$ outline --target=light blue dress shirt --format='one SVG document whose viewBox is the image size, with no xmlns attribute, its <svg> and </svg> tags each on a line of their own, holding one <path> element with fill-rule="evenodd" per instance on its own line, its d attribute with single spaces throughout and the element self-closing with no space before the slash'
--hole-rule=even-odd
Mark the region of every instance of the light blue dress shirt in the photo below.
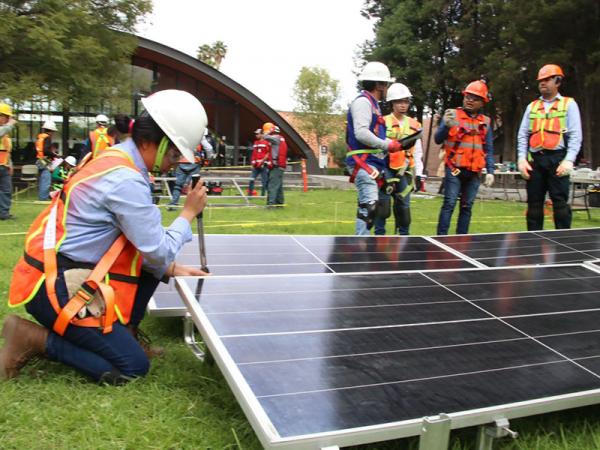
<svg viewBox="0 0 600 450">
<path fill-rule="evenodd" d="M 188 221 L 179 217 L 165 230 L 161 223 L 161 212 L 152 202 L 148 171 L 134 142 L 130 139 L 113 147 L 128 154 L 141 172 L 137 173 L 130 169 L 120 168 L 112 171 L 101 177 L 84 181 L 72 190 L 68 207 L 66 225 L 67 235 L 58 252 L 77 262 L 97 263 L 121 233 L 138 249 L 143 257 L 143 268 L 158 278 L 161 278 L 184 244 L 192 239 L 191 227 Z"/>
<path fill-rule="evenodd" d="M 578 106 L 575 100 L 571 100 L 568 104 L 566 122 L 567 130 L 563 135 L 559 144 L 556 150 L 561 150 L 567 148 L 567 153 L 565 159 L 569 161 L 574 162 L 581 147 L 582 139 L 582 130 L 580 114 Z M 529 148 L 529 119 L 531 108 L 531 102 L 525 110 L 519 129 L 517 138 L 518 160 L 526 159 Z M 546 100 L 542 97 L 539 98 L 545 103 L 546 112 L 550 106 L 556 99 L 563 98 L 559 93 L 556 97 L 550 100 Z M 565 135 L 566 137 L 566 147 L 565 144 Z"/>
</svg>

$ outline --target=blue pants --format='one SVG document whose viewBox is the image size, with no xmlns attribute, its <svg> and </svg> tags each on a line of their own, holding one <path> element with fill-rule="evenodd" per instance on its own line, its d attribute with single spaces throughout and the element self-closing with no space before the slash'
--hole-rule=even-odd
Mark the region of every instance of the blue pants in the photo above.
<svg viewBox="0 0 600 450">
<path fill-rule="evenodd" d="M 8 218 L 11 204 L 12 190 L 12 186 L 11 177 L 9 173 L 9 168 L 6 166 L 0 166 L 0 218 Z"/>
<path fill-rule="evenodd" d="M 364 169 L 359 169 L 356 175 L 354 182 L 357 191 L 359 204 L 366 204 L 376 202 L 379 200 L 380 191 L 376 180 L 373 180 Z M 370 232 L 365 221 L 357 217 L 355 225 L 355 235 L 369 235 Z M 367 215 L 368 211 L 365 207 L 358 207 L 357 215 Z M 349 166 L 349 170 L 353 171 L 354 167 Z"/>
<path fill-rule="evenodd" d="M 176 178 L 175 185 L 172 192 L 172 201 L 168 204 L 177 205 L 183 188 L 185 186 L 191 182 L 193 175 L 199 172 L 200 168 L 197 164 L 180 164 L 177 168 L 175 174 Z"/>
<path fill-rule="evenodd" d="M 117 321 L 113 325 L 113 332 L 104 335 L 100 329 L 70 325 L 66 329 L 66 333 L 62 336 L 50 331 L 46 346 L 46 354 L 49 359 L 63 363 L 72 367 L 98 381 L 107 373 L 120 373 L 128 377 L 144 376 L 149 371 L 149 362 L 143 350 L 126 326 Z M 159 281 L 148 273 L 142 272 L 140 279 L 130 323 L 134 326 L 138 325 L 143 317 L 147 304 Z M 57 316 L 48 299 L 44 282 L 35 297 L 26 306 L 27 311 L 39 322 L 47 328 L 51 330 Z M 59 269 L 58 277 L 56 283 L 56 292 L 60 305 L 64 306 L 68 300 L 68 294 L 62 271 Z"/>
<path fill-rule="evenodd" d="M 267 167 L 264 166 L 259 168 L 253 167 L 251 174 L 251 180 L 250 180 L 248 189 L 251 193 L 254 189 L 255 181 L 259 174 L 261 177 L 261 196 L 264 196 L 268 188 L 269 172 Z"/>
<path fill-rule="evenodd" d="M 471 218 L 472 207 L 478 191 L 480 183 L 479 173 L 461 169 L 461 173 L 457 176 L 452 175 L 450 170 L 447 166 L 445 170 L 444 187 L 444 200 L 440 212 L 437 230 L 437 235 L 447 235 L 450 225 L 451 218 L 457 201 L 460 195 L 460 207 L 456 230 L 456 234 L 467 234 Z"/>
<path fill-rule="evenodd" d="M 49 200 L 50 198 L 51 174 L 51 172 L 46 168 L 40 170 L 38 166 L 39 180 L 39 184 L 38 199 L 43 201 L 44 200 Z"/>
</svg>

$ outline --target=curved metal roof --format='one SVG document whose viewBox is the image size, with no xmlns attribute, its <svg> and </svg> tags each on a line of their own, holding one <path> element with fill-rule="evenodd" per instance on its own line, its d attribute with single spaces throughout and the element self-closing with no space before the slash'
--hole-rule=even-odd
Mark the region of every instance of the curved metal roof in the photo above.
<svg viewBox="0 0 600 450">
<path fill-rule="evenodd" d="M 244 145 L 254 139 L 254 131 L 265 122 L 272 122 L 279 126 L 288 143 L 290 153 L 307 159 L 308 170 L 318 168 L 318 163 L 312 150 L 296 130 L 272 108 L 246 88 L 214 68 L 189 55 L 154 41 L 138 36 L 138 46 L 132 60 L 134 66 L 148 67 L 150 63 L 155 74 L 159 74 L 154 86 L 157 90 L 171 88 L 183 89 L 195 95 L 201 100 L 207 111 L 209 122 L 209 127 L 221 135 L 227 136 L 227 141 L 235 146 Z"/>
</svg>

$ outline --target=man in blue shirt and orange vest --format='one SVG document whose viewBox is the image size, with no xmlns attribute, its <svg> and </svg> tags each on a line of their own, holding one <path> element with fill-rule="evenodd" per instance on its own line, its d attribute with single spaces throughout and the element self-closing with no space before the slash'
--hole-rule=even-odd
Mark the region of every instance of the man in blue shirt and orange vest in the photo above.
<svg viewBox="0 0 600 450">
<path fill-rule="evenodd" d="M 444 199 L 440 212 L 437 230 L 437 235 L 444 235 L 448 234 L 451 218 L 457 201 L 460 196 L 460 208 L 456 230 L 456 234 L 467 234 L 470 223 L 472 207 L 480 185 L 480 174 L 483 169 L 487 169 L 484 185 L 488 187 L 492 187 L 494 180 L 493 137 L 490 118 L 480 113 L 485 103 L 489 102 L 489 92 L 486 82 L 482 80 L 470 82 L 463 92 L 463 108 L 449 109 L 444 112 L 442 121 L 434 137 L 436 144 L 444 144 L 445 156 Z"/>
<path fill-rule="evenodd" d="M 389 68 L 381 62 L 368 62 L 359 75 L 362 91 L 351 104 L 347 116 L 347 122 L 346 141 L 348 148 L 347 156 L 345 162 L 350 174 L 350 181 L 355 184 L 358 196 L 358 205 L 355 231 L 355 235 L 369 235 L 376 217 L 389 217 L 390 213 L 389 197 L 380 199 L 380 189 L 383 185 L 383 173 L 388 163 L 388 154 L 402 150 L 399 141 L 386 138 L 386 128 L 379 104 L 385 97 L 389 84 L 396 80 L 390 76 Z"/>
<path fill-rule="evenodd" d="M 13 118 L 12 108 L 8 104 L 0 103 L 0 125 L 3 129 L 0 129 L 0 220 L 7 220 L 15 217 L 10 214 L 10 210 L 12 195 L 12 185 L 11 180 L 13 173 L 13 169 L 11 157 L 12 142 L 9 134 L 16 122 Z"/>
<path fill-rule="evenodd" d="M 527 212 L 527 230 L 543 230 L 545 196 L 548 191 L 553 207 L 553 218 L 556 229 L 567 229 L 571 227 L 572 213 L 568 203 L 570 183 L 569 176 L 582 143 L 582 130 L 579 109 L 574 99 L 562 96 L 558 91 L 564 77 L 563 69 L 553 64 L 547 64 L 540 69 L 537 78 L 540 97 L 528 105 L 524 113 L 518 134 L 518 168 L 526 182 L 528 207 Z"/>
<path fill-rule="evenodd" d="M 38 134 L 35 144 L 36 152 L 36 165 L 38 169 L 39 178 L 38 195 L 38 199 L 44 201 L 50 199 L 51 173 L 49 169 L 49 166 L 54 158 L 58 156 L 52 149 L 52 134 L 58 130 L 55 124 L 52 120 L 46 120 L 42 126 L 40 134 Z"/>
</svg>

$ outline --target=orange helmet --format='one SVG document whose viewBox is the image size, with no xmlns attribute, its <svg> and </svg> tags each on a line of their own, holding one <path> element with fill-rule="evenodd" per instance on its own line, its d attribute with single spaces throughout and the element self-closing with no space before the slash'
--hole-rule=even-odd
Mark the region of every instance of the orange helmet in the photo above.
<svg viewBox="0 0 600 450">
<path fill-rule="evenodd" d="M 275 125 L 272 123 L 268 122 L 263 124 L 262 129 L 264 133 L 269 134 L 275 129 Z"/>
<path fill-rule="evenodd" d="M 564 73 L 560 66 L 553 64 L 544 65 L 539 71 L 537 78 L 538 81 L 543 79 L 548 78 L 555 76 L 559 76 L 564 77 Z"/>
<path fill-rule="evenodd" d="M 489 102 L 489 93 L 487 85 L 484 81 L 480 80 L 470 82 L 462 92 L 463 96 L 468 93 L 481 97 L 485 103 Z"/>
</svg>

